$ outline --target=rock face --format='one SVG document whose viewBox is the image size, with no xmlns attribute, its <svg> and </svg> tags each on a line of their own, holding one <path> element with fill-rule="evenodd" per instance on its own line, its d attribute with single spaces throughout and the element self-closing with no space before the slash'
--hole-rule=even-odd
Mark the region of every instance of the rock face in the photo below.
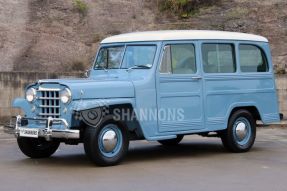
<svg viewBox="0 0 287 191">
<path fill-rule="evenodd" d="M 0 71 L 9 71 L 13 70 L 13 68 L 15 61 L 22 53 L 27 43 L 26 39 L 23 36 L 26 30 L 26 24 L 29 20 L 28 11 L 28 0 L 0 0 L 0 58 L 1 56 L 0 65 Z"/>
<path fill-rule="evenodd" d="M 259 34 L 265 36 L 270 40 L 274 61 L 277 67 L 285 69 L 287 61 L 287 51 L 286 47 L 287 39 L 287 4 L 286 0 L 255 0 L 251 1 L 247 0 L 222 0 L 216 5 L 202 8 L 197 12 L 187 18 L 183 19 L 177 15 L 168 11 L 159 11 L 160 0 L 85 0 L 80 0 L 87 5 L 87 9 L 85 13 L 79 11 L 72 1 L 62 0 L 0 0 L 0 71 L 46 71 L 50 72 L 59 71 L 82 70 L 90 65 L 90 63 L 97 49 L 99 41 L 103 38 L 107 36 L 125 32 L 149 30 L 172 29 L 205 29 L 235 31 L 245 32 Z"/>
</svg>

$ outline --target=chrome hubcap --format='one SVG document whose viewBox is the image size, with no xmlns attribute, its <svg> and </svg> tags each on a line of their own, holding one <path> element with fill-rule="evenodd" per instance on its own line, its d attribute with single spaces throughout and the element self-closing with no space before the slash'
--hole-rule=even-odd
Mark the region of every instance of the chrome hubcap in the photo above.
<svg viewBox="0 0 287 191">
<path fill-rule="evenodd" d="M 105 152 L 112 152 L 115 148 L 117 144 L 118 140 L 118 138 L 116 132 L 113 130 L 109 130 L 105 132 L 102 137 L 103 148 Z"/>
<path fill-rule="evenodd" d="M 246 138 L 247 132 L 247 128 L 245 123 L 241 122 L 240 122 L 236 125 L 235 132 L 236 130 L 236 135 L 239 140 L 240 141 L 244 140 L 245 136 Z"/>
</svg>

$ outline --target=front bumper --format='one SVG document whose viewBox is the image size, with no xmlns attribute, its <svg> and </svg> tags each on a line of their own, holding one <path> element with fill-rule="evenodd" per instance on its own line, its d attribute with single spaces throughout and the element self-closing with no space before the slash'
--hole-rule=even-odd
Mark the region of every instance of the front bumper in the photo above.
<svg viewBox="0 0 287 191">
<path fill-rule="evenodd" d="M 33 121 L 44 122 L 45 126 L 46 127 L 40 128 L 32 128 L 34 129 L 38 129 L 38 137 L 43 137 L 47 140 L 51 140 L 52 138 L 71 139 L 79 139 L 80 137 L 80 132 L 81 131 L 77 130 L 68 129 L 69 126 L 66 120 L 62 118 L 50 118 L 52 117 L 46 118 L 27 118 L 19 115 L 11 119 L 11 121 L 9 125 L 4 126 L 4 132 L 9 134 L 13 134 L 17 137 L 20 137 L 20 128 L 29 128 L 23 121 L 27 122 L 29 125 L 29 121 Z M 53 123 L 62 124 L 64 128 L 58 129 L 60 128 L 53 128 Z"/>
</svg>

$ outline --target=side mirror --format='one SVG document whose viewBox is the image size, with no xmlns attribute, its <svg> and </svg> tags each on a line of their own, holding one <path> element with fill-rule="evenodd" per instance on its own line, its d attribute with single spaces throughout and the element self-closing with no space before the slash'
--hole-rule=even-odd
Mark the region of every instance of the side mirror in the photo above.
<svg viewBox="0 0 287 191">
<path fill-rule="evenodd" d="M 90 70 L 86 70 L 85 73 L 85 77 L 87 77 L 87 79 L 90 75 L 91 70 L 89 69 Z"/>
</svg>

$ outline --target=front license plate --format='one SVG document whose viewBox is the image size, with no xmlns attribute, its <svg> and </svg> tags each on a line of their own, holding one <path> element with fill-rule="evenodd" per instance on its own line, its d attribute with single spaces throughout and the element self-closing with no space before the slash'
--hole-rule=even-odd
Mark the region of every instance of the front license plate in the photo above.
<svg viewBox="0 0 287 191">
<path fill-rule="evenodd" d="M 19 128 L 20 133 L 20 137 L 25 137 L 38 138 L 38 133 L 39 133 L 38 129 L 26 128 Z"/>
</svg>

